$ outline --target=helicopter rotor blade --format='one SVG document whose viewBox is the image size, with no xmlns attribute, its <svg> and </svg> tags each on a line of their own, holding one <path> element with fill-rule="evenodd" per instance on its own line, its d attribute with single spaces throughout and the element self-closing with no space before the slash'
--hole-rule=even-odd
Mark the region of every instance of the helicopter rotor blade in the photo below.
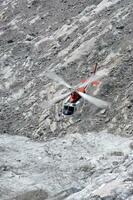
<svg viewBox="0 0 133 200">
<path fill-rule="evenodd" d="M 50 107 L 55 104 L 60 102 L 60 101 L 64 99 L 72 93 L 70 92 L 63 94 L 57 97 L 55 97 L 55 98 L 48 102 L 48 107 Z"/>
<path fill-rule="evenodd" d="M 105 108 L 110 106 L 110 103 L 107 102 L 102 100 L 95 97 L 93 97 L 87 94 L 77 91 L 78 94 L 86 100 L 91 103 L 95 105 L 100 108 Z"/>
<path fill-rule="evenodd" d="M 97 81 L 97 80 L 102 78 L 107 75 L 107 71 L 106 70 L 103 70 L 96 72 L 96 74 L 94 74 L 88 79 L 83 83 L 81 83 L 74 87 L 75 89 L 88 86 L 90 84 L 95 81 Z"/>
<path fill-rule="evenodd" d="M 67 82 L 62 79 L 64 78 L 59 77 L 56 73 L 52 72 L 50 72 L 46 74 L 47 77 L 55 81 L 61 85 L 63 85 L 68 88 L 70 89 L 73 87 L 67 83 Z"/>
</svg>

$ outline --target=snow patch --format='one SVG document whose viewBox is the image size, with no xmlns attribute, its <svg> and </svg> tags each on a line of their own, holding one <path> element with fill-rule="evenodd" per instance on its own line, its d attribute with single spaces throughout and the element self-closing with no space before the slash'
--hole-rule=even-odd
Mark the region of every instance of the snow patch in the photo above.
<svg viewBox="0 0 133 200">
<path fill-rule="evenodd" d="M 29 23 L 30 23 L 30 25 L 34 24 L 36 21 L 40 19 L 40 16 L 38 14 L 36 17 L 32 19 Z"/>
<path fill-rule="evenodd" d="M 66 24 L 62 26 L 61 29 L 57 30 L 54 34 L 54 37 L 57 39 L 66 35 L 69 35 L 75 31 L 78 27 L 78 26 L 74 24 L 68 25 Z"/>
<path fill-rule="evenodd" d="M 99 13 L 100 12 L 106 8 L 107 8 L 119 2 L 120 1 L 122 0 L 103 0 L 102 2 L 98 4 L 96 8 L 94 10 L 95 13 Z"/>
<path fill-rule="evenodd" d="M 82 16 L 79 20 L 79 22 L 83 22 L 81 23 L 87 22 L 92 18 L 87 16 Z"/>
<path fill-rule="evenodd" d="M 54 40 L 53 36 L 49 36 L 51 37 L 45 37 L 41 39 L 37 42 L 35 43 L 35 47 L 38 48 L 40 44 L 41 46 L 42 43 L 46 43 L 45 42 Z"/>
<path fill-rule="evenodd" d="M 4 31 L 0 31 L 0 35 L 1 37 L 4 33 Z"/>
</svg>

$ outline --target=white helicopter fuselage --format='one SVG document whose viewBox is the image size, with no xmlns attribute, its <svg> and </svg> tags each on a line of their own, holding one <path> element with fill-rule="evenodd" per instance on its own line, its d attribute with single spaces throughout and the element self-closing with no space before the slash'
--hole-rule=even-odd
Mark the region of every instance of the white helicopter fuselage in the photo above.
<svg viewBox="0 0 133 200">
<path fill-rule="evenodd" d="M 81 108 L 84 102 L 83 98 L 80 98 L 77 102 L 73 103 L 70 102 L 70 97 L 68 97 L 63 103 L 63 115 L 71 115 L 75 113 L 75 112 Z"/>
</svg>

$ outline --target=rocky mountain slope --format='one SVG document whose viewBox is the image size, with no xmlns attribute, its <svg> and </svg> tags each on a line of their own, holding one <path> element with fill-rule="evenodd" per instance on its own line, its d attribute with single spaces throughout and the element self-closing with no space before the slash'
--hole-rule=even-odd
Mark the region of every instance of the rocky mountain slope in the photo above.
<svg viewBox="0 0 133 200">
<path fill-rule="evenodd" d="M 70 1 L 38 1 L 1 1 L 1 37 L 0 41 L 1 45 L 1 115 L 2 133 L 24 134 L 32 137 L 45 139 L 54 135 L 63 134 L 67 131 L 72 131 L 70 127 L 75 127 L 76 131 L 83 132 L 102 129 L 106 127 L 111 129 L 114 133 L 132 134 L 132 53 L 132 1 L 109 1 L 105 0 L 103 1 Z M 58 105 L 50 110 L 46 109 L 47 101 L 62 92 L 62 88 L 57 85 L 46 78 L 45 72 L 51 69 L 64 77 L 71 84 L 79 83 L 80 79 L 88 77 L 89 71 L 92 66 L 96 62 L 98 62 L 99 68 L 108 69 L 109 73 L 108 77 L 103 81 L 103 85 L 98 96 L 113 103 L 109 111 L 102 114 L 92 105 L 85 104 L 82 112 L 69 119 L 60 120 L 58 116 L 62 105 Z"/>
<path fill-rule="evenodd" d="M 41 198 L 37 197 L 36 193 L 26 193 L 26 197 L 23 192 L 28 192 L 39 184 L 38 189 L 43 189 L 37 194 L 42 196 L 42 198 L 64 199 L 126 199 L 130 200 L 133 198 L 132 191 L 132 146 L 133 124 L 133 69 L 132 65 L 133 61 L 133 4 L 132 0 L 48 0 L 0 0 L 0 133 L 3 134 L 0 139 L 1 148 L 0 153 L 5 156 L 1 161 L 1 178 L 0 183 L 1 199 L 14 198 L 22 199 L 31 198 Z M 103 78 L 99 89 L 95 93 L 96 96 L 111 103 L 110 109 L 104 110 L 99 109 L 85 101 L 81 110 L 75 113 L 73 117 L 63 117 L 61 114 L 62 102 L 48 108 L 48 101 L 57 96 L 65 91 L 65 89 L 47 78 L 45 74 L 51 70 L 63 77 L 67 82 L 73 85 L 78 84 L 81 79 L 87 78 L 90 73 L 91 68 L 94 63 L 98 63 L 98 68 L 109 71 L 107 76 Z M 19 136 L 8 136 L 8 134 L 13 135 L 23 135 L 34 139 L 43 141 L 43 143 L 33 143 L 29 140 Z M 21 171 L 25 170 L 24 176 L 27 177 L 18 183 L 16 179 L 21 176 Z M 43 157 L 38 155 L 43 152 L 43 148 L 51 158 Z M 54 176 L 59 171 L 59 178 L 60 186 L 55 187 L 58 182 Z M 109 191 L 106 194 L 104 185 L 111 184 Z M 115 140 L 120 148 L 113 149 L 113 144 Z M 31 182 L 27 174 L 32 172 L 34 174 Z M 102 141 L 99 141 L 99 133 L 103 141 L 108 144 L 104 146 Z M 12 173 L 16 173 L 20 169 L 20 175 L 9 175 Z M 78 145 L 73 147 L 73 143 L 76 139 Z M 18 159 L 19 154 L 23 157 L 18 161 L 13 160 Z M 96 162 L 96 166 L 90 162 L 94 159 Z M 60 166 L 60 158 L 65 165 Z M 5 179 L 10 180 L 8 187 Z M 102 151 L 98 147 L 99 145 L 104 147 Z M 21 185 L 15 190 L 17 183 Z M 85 162 L 85 168 L 80 165 Z M 98 158 L 95 154 L 100 151 Z M 62 150 L 63 147 L 71 151 Z M 14 150 L 14 141 L 17 143 Z M 62 142 L 68 143 L 68 147 Z M 112 147 L 108 151 L 108 145 Z M 22 156 L 20 150 L 25 153 Z M 111 192 L 115 187 L 115 193 Z M 70 169 L 67 167 L 70 162 Z M 108 132 L 115 136 L 109 134 L 105 136 Z M 53 145 L 58 144 L 58 148 Z M 39 161 L 35 157 L 40 157 Z M 52 171 L 53 175 L 48 174 Z M 28 157 L 32 159 L 28 161 Z M 77 163 L 76 168 L 74 163 Z M 119 185 L 119 188 L 114 186 Z M 34 152 L 35 156 L 31 154 Z"/>
</svg>

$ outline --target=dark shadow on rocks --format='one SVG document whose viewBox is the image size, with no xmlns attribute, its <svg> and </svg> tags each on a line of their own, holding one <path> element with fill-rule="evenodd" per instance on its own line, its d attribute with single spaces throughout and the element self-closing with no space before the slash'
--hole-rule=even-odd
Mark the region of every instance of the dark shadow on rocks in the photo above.
<svg viewBox="0 0 133 200">
<path fill-rule="evenodd" d="M 48 198 L 48 195 L 46 191 L 42 190 L 32 190 L 34 191 L 29 191 L 15 197 L 16 198 L 10 199 L 13 200 L 44 200 Z"/>
</svg>

